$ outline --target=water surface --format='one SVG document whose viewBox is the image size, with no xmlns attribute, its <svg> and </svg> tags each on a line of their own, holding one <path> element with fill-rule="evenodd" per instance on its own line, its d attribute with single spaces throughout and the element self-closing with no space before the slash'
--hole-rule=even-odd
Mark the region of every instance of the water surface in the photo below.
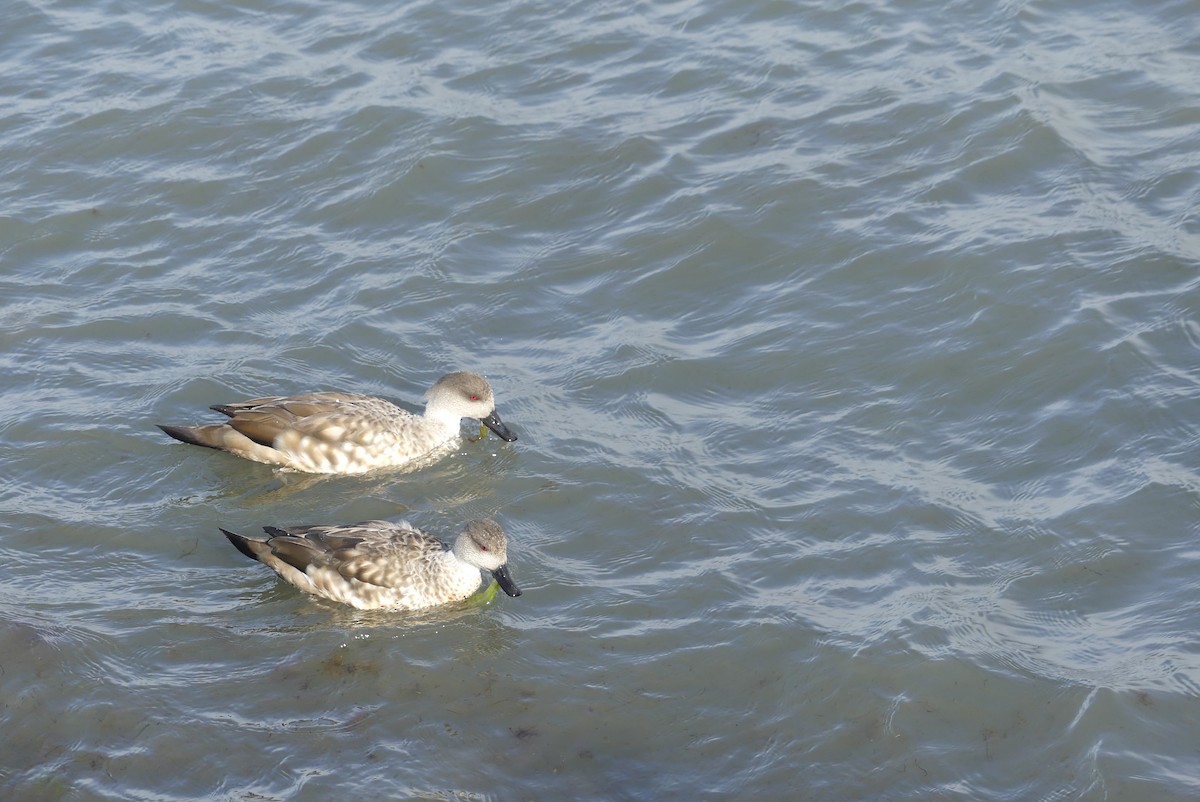
<svg viewBox="0 0 1200 802">
<path fill-rule="evenodd" d="M 570 3 L 162 2 L 138 5 L 17 1 L 0 39 L 0 700 L 0 789 L 5 800 L 444 799 L 1185 800 L 1200 794 L 1196 380 L 1199 357 L 1200 49 L 1193 2 L 778 2 Z M 211 419 L 206 405 L 259 395 L 337 388 L 383 395 L 417 409 L 425 387 L 453 368 L 487 374 L 518 443 L 470 442 L 422 472 L 308 478 L 168 441 L 152 424 Z M 520 598 L 414 616 L 357 613 L 305 597 L 232 549 L 216 529 L 406 517 L 447 537 L 480 515 L 505 524 Z"/>
</svg>

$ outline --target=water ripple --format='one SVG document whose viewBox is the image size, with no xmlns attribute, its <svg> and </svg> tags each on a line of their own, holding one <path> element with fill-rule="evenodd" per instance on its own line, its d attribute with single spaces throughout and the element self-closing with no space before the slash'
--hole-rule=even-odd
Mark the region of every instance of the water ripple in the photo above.
<svg viewBox="0 0 1200 802">
<path fill-rule="evenodd" d="M 84 7 L 17 1 L 1 55 L 0 170 L 10 194 L 0 222 L 0 491 L 3 724 L 15 751 L 0 779 L 7 797 L 147 798 L 345 796 L 346 770 L 383 797 L 563 796 L 627 799 L 778 794 L 800 784 L 810 799 L 1194 797 L 1195 597 L 1197 275 L 1196 46 L 1191 3 L 811 4 L 693 0 L 638 6 L 605 2 L 450 6 L 421 0 L 388 9 L 354 0 Z M 167 441 L 152 427 L 236 396 L 330 388 L 361 389 L 416 407 L 429 382 L 453 367 L 486 373 L 519 443 L 471 442 L 427 472 L 349 480 L 300 477 Z M 468 613 L 409 620 L 359 616 L 308 600 L 235 554 L 214 527 L 410 516 L 441 532 L 477 515 L 497 515 L 513 533 L 513 569 L 527 593 Z"/>
</svg>

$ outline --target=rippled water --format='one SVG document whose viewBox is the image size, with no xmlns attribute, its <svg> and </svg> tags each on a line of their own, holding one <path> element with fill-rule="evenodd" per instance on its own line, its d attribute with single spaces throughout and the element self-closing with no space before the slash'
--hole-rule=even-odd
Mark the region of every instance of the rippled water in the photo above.
<svg viewBox="0 0 1200 802">
<path fill-rule="evenodd" d="M 1200 37 L 1194 2 L 782 2 L 567 3 L 165 2 L 129 4 L 16 1 L 0 39 L 0 621 L 0 796 L 6 799 L 845 799 L 1182 800 L 1200 795 L 1196 408 L 1200 294 Z M 486 439 L 419 473 L 326 479 L 287 474 L 167 440 L 152 424 L 208 419 L 207 404 L 267 393 L 348 388 L 417 403 L 425 387 L 451 368 L 486 373 L 518 443 Z M 235 552 L 216 528 L 406 517 L 447 536 L 482 514 L 506 525 L 520 598 L 414 616 L 356 613 L 305 597 Z"/>
</svg>

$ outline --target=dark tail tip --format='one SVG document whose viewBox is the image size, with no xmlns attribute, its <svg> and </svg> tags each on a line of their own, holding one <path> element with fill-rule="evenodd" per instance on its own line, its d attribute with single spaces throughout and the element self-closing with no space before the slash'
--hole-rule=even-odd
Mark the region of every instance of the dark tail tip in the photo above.
<svg viewBox="0 0 1200 802">
<path fill-rule="evenodd" d="M 252 541 L 244 536 L 238 534 L 221 528 L 219 528 L 231 543 L 235 547 L 244 555 L 250 559 L 259 560 L 258 556 L 252 549 L 250 545 Z"/>
<path fill-rule="evenodd" d="M 213 447 L 198 439 L 194 431 L 191 427 L 158 424 L 157 427 L 169 436 L 179 441 L 189 444 L 207 447 Z"/>
</svg>

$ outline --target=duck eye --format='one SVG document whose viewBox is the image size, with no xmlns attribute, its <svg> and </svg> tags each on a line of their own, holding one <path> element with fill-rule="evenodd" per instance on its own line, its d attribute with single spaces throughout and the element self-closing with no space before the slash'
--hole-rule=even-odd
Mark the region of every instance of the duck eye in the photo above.
<svg viewBox="0 0 1200 802">
<path fill-rule="evenodd" d="M 469 396 L 469 400 L 474 401 L 478 401 L 480 396 L 473 394 Z"/>
</svg>

